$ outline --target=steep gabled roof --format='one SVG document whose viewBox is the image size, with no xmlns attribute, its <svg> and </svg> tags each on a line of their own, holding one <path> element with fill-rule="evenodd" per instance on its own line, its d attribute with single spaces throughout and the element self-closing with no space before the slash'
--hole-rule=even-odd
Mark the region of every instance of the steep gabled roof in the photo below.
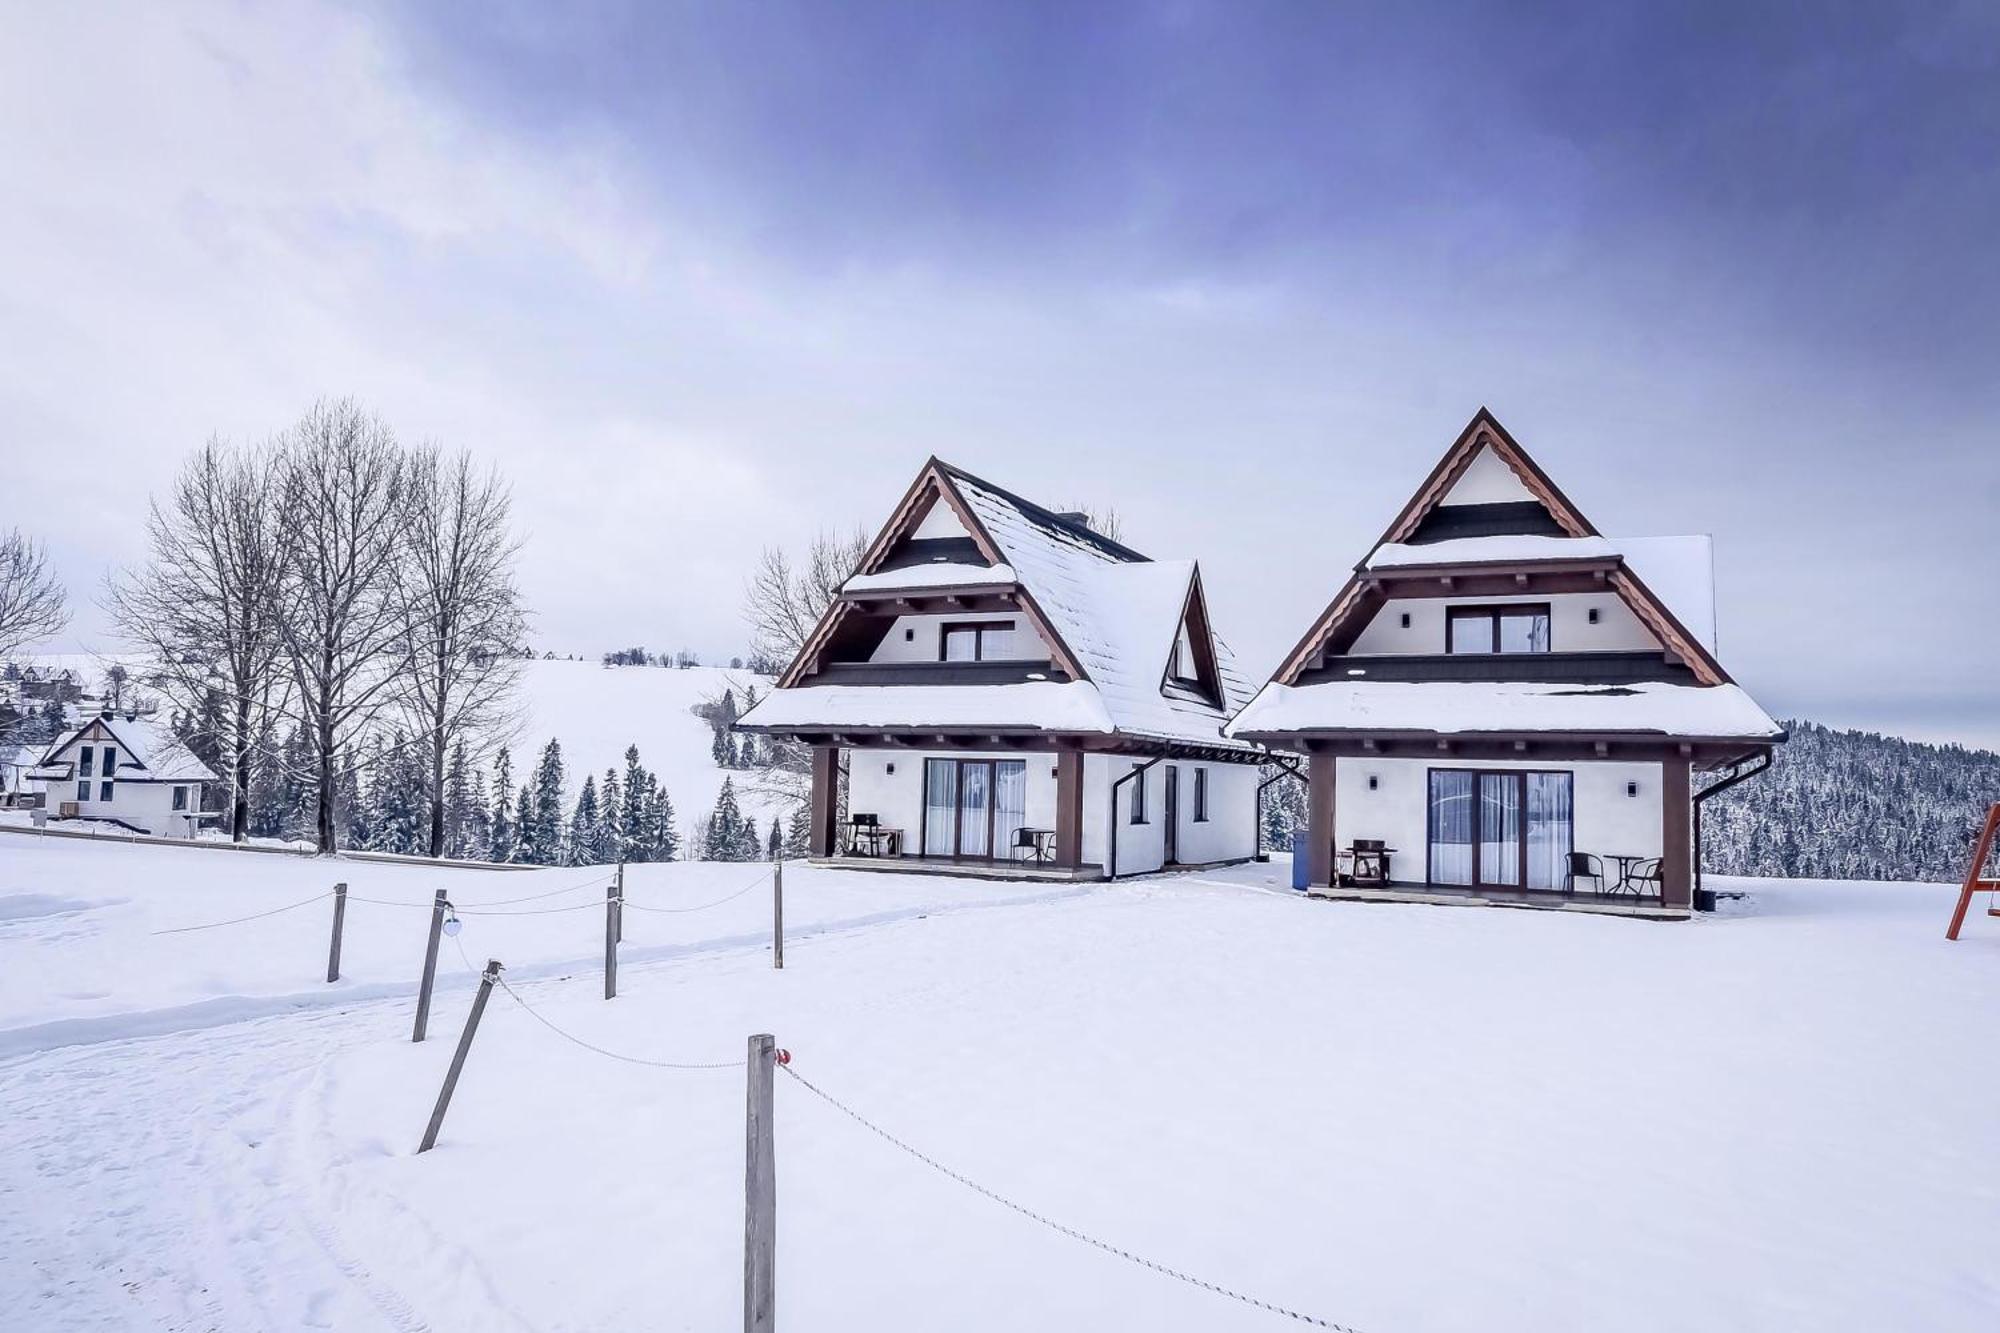
<svg viewBox="0 0 2000 1333">
<path fill-rule="evenodd" d="M 1668 649 L 1687 662 L 1703 685 L 1728 684 L 1731 678 L 1713 654 L 1712 606 L 1703 607 L 1706 633 L 1692 631 L 1635 571 L 1616 542 L 1606 539 L 1483 405 L 1335 596 L 1273 674 L 1273 683 L 1293 685 L 1312 658 L 1330 641 L 1359 626 L 1353 622 L 1378 611 L 1381 599 L 1372 593 L 1372 576 L 1391 569 L 1473 567 L 1505 558 L 1510 568 L 1607 565 L 1606 582 Z M 1408 541 L 1440 507 L 1477 458 L 1489 453 L 1509 469 L 1563 535 L 1482 536 L 1415 545 Z"/>
<path fill-rule="evenodd" d="M 1002 569 L 1010 572 L 1020 609 L 1047 642 L 1058 665 L 1098 699 L 1094 714 L 1071 703 L 1056 712 L 1068 720 L 1047 729 L 1071 729 L 1078 718 L 1101 717 L 1098 729 L 1147 738 L 1218 744 L 1222 722 L 1252 693 L 1225 644 L 1210 632 L 1204 651 L 1212 661 L 1219 700 L 1212 702 L 1169 691 L 1165 683 L 1169 659 L 1189 604 L 1202 606 L 1202 625 L 1208 622 L 1194 561 L 1157 562 L 1071 518 L 933 457 L 927 461 L 854 571 L 863 588 L 890 580 L 882 571 L 900 544 L 911 538 L 935 505 L 949 506 L 986 564 L 985 578 Z M 942 690 L 991 691 L 997 705 L 1000 686 L 841 686 L 840 705 L 855 727 L 863 710 L 944 707 Z M 776 702 L 779 692 L 798 687 L 843 620 L 858 613 L 850 603 L 836 600 L 770 696 L 745 721 L 753 725 L 778 725 L 795 707 Z M 1054 683 L 1015 688 L 1008 698 L 1055 698 Z M 900 716 L 876 725 L 922 725 L 932 719 Z M 958 712 L 985 696 L 975 693 L 950 705 Z M 897 570 L 896 581 L 919 580 L 915 570 Z"/>
<path fill-rule="evenodd" d="M 98 734 L 106 737 L 119 748 L 120 761 L 113 777 L 121 781 L 219 782 L 220 778 L 194 755 L 170 730 L 152 721 L 120 716 L 90 715 L 58 736 L 44 753 L 38 767 L 48 767 L 76 742 Z"/>
</svg>

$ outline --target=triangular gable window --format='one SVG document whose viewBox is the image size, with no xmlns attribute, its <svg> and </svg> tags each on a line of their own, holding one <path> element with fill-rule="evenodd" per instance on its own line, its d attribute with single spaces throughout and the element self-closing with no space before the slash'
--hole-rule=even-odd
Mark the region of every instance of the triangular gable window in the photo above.
<svg viewBox="0 0 2000 1333">
<path fill-rule="evenodd" d="M 1223 703 L 1220 679 L 1203 594 L 1198 576 L 1190 585 L 1181 620 L 1171 647 L 1162 685 L 1163 691 L 1191 694 L 1217 706 Z"/>
</svg>

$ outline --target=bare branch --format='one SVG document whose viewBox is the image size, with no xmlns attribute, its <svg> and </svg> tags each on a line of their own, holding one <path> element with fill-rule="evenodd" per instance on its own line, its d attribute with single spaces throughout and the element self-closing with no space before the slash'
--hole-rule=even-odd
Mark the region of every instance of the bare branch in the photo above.
<svg viewBox="0 0 2000 1333">
<path fill-rule="evenodd" d="M 49 567 L 44 549 L 17 529 L 0 535 L 0 658 L 28 644 L 54 637 L 69 620 L 64 589 Z"/>
</svg>

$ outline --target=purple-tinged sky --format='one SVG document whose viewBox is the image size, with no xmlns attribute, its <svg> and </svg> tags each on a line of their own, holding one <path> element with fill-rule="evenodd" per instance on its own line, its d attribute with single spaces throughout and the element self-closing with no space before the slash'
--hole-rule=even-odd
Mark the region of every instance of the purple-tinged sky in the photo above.
<svg viewBox="0 0 2000 1333">
<path fill-rule="evenodd" d="M 1475 408 L 1486 402 L 1605 531 L 1716 534 L 1725 663 L 1775 712 L 2000 744 L 2000 206 L 2000 10 L 1989 4 L 1877 6 L 844 5 L 484 5 L 23 7 L 0 19 L 0 431 L 0 522 L 39 530 L 80 592 L 138 553 L 144 497 L 205 434 L 262 437 L 321 393 L 356 393 L 410 434 L 478 448 L 515 476 L 543 642 L 583 652 L 631 642 L 737 651 L 739 586 L 762 543 L 800 544 L 816 526 L 873 526 L 931 451 L 1051 503 L 1112 504 L 1142 550 L 1202 558 L 1221 628 L 1260 669 L 1285 649 Z"/>
</svg>

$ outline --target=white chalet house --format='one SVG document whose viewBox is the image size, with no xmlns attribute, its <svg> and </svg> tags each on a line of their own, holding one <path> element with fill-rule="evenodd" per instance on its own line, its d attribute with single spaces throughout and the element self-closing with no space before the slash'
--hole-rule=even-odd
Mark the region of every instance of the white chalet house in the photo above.
<svg viewBox="0 0 2000 1333">
<path fill-rule="evenodd" d="M 741 730 L 793 738 L 812 746 L 811 854 L 853 865 L 945 868 L 978 874 L 1096 878 L 1247 859 L 1256 852 L 1260 747 L 1224 736 L 1224 724 L 1250 691 L 1211 623 L 1199 569 L 1193 561 L 1153 561 L 1091 529 L 1082 515 L 1053 512 L 934 458 L 926 463 L 802 649 L 769 694 L 737 722 Z"/>
<path fill-rule="evenodd" d="M 1697 904 L 1700 800 L 1765 768 L 1784 733 L 1718 663 L 1710 539 L 1604 537 L 1483 407 L 1266 684 L 1228 727 L 1230 736 L 1304 754 L 1308 764 L 1307 888 L 1337 897 L 1456 898 L 1683 918 Z M 1696 794 L 1694 772 L 1722 775 Z"/>
<path fill-rule="evenodd" d="M 44 807 L 51 818 L 109 821 L 141 833 L 184 838 L 192 837 L 200 826 L 204 785 L 221 781 L 160 722 L 107 712 L 90 716 L 58 737 L 27 773 L 29 784 L 44 793 Z"/>
</svg>

